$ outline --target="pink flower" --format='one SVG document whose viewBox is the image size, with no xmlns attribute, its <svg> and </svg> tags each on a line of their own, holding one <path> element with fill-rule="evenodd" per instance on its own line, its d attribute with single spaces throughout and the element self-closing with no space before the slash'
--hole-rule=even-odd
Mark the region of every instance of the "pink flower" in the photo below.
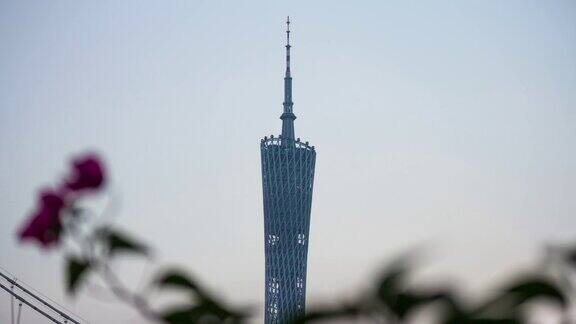
<svg viewBox="0 0 576 324">
<path fill-rule="evenodd" d="M 40 197 L 39 204 L 36 210 L 31 216 L 28 222 L 18 233 L 20 240 L 37 240 L 43 247 L 49 247 L 58 242 L 62 226 L 60 216 L 64 206 L 64 198 L 51 190 L 45 190 L 41 192 Z"/>
<path fill-rule="evenodd" d="M 73 161 L 72 173 L 57 190 L 47 189 L 41 192 L 37 208 L 32 214 L 25 225 L 19 230 L 18 235 L 21 241 L 28 240 L 35 240 L 45 247 L 49 247 L 58 243 L 60 238 L 64 231 L 62 223 L 62 219 L 65 209 L 73 205 L 76 200 L 82 196 L 81 193 L 85 190 L 93 189 L 98 189 L 103 185 L 105 180 L 103 166 L 99 157 L 94 154 L 86 154 Z"/>
<path fill-rule="evenodd" d="M 85 189 L 97 189 L 102 186 L 105 180 L 103 164 L 98 156 L 94 154 L 87 154 L 74 160 L 73 163 L 74 172 L 71 178 L 66 183 L 66 188 L 73 191 L 79 191 Z"/>
</svg>

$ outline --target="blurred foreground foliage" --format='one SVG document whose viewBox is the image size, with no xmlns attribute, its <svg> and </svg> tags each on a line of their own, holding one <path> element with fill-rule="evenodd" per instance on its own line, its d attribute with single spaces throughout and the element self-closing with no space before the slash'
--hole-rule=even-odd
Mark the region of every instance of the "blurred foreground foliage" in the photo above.
<svg viewBox="0 0 576 324">
<path fill-rule="evenodd" d="M 137 292 L 124 285 L 111 266 L 111 261 L 127 255 L 148 257 L 151 253 L 148 246 L 110 225 L 87 225 L 86 220 L 94 214 L 77 206 L 90 192 L 102 190 L 106 181 L 105 169 L 98 155 L 88 154 L 74 159 L 70 176 L 63 180 L 57 188 L 46 189 L 39 194 L 38 206 L 17 233 L 21 240 L 32 240 L 47 249 L 60 247 L 66 251 L 66 291 L 74 296 L 91 277 L 98 276 L 118 299 L 134 308 L 144 317 L 153 322 L 176 324 L 244 323 L 249 321 L 254 312 L 228 305 L 213 295 L 196 279 L 183 270 L 170 268 L 159 271 L 148 285 L 157 291 L 180 292 L 186 296 L 186 302 L 166 307 L 152 306 L 147 293 Z M 486 299 L 471 303 L 448 287 L 427 288 L 413 284 L 410 279 L 413 269 L 413 259 L 405 257 L 393 262 L 384 269 L 370 288 L 344 303 L 337 306 L 313 307 L 301 318 L 294 323 L 337 322 L 413 323 L 416 316 L 427 309 L 433 309 L 436 315 L 433 322 L 441 324 L 528 323 L 527 309 L 539 303 L 555 304 L 562 324 L 576 323 L 569 313 L 576 296 L 572 277 L 576 271 L 576 248 L 549 248 L 543 267 L 531 273 L 520 273 Z M 66 242 L 74 245 L 62 248 Z"/>
<path fill-rule="evenodd" d="M 574 290 L 572 285 L 564 286 L 544 269 L 530 273 L 518 274 L 489 297 L 472 304 L 448 287 L 443 287 L 432 289 L 410 285 L 409 277 L 412 271 L 411 263 L 403 259 L 388 266 L 373 286 L 372 290 L 365 293 L 355 301 L 336 307 L 315 308 L 308 312 L 298 323 L 306 323 L 315 321 L 326 322 L 337 319 L 349 322 L 364 319 L 379 323 L 414 323 L 415 315 L 427 308 L 431 308 L 436 311 L 434 323 L 452 324 L 465 323 L 529 323 L 528 308 L 538 303 L 554 304 L 562 324 L 575 323 L 570 319 L 569 309 Z M 571 263 L 557 258 L 555 265 L 565 269 Z"/>
</svg>

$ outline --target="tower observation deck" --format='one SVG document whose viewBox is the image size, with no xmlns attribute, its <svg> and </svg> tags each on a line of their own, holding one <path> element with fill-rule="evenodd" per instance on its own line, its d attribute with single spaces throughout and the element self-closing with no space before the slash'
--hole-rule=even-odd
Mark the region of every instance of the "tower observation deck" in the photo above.
<svg viewBox="0 0 576 324">
<path fill-rule="evenodd" d="M 284 93 L 283 112 L 280 118 L 282 122 L 282 134 L 277 137 L 272 136 L 263 138 L 260 143 L 262 172 L 264 212 L 265 256 L 265 323 L 287 323 L 305 313 L 307 259 L 310 219 L 316 154 L 315 148 L 295 137 L 294 124 L 296 117 L 293 112 L 292 91 L 292 80 L 290 68 L 290 22 L 288 18 L 287 22 L 286 67 L 284 82 Z"/>
</svg>

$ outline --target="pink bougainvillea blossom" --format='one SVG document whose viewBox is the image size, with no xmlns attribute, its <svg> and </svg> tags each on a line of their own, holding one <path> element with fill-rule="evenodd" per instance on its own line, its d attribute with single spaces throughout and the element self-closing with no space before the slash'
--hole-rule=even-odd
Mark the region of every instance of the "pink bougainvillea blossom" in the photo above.
<svg viewBox="0 0 576 324">
<path fill-rule="evenodd" d="M 105 181 L 104 168 L 100 158 L 94 154 L 87 154 L 73 160 L 73 174 L 66 182 L 66 186 L 69 190 L 78 191 L 85 189 L 98 189 L 103 185 Z"/>
<path fill-rule="evenodd" d="M 57 243 L 58 243 L 62 226 L 61 223 L 61 213 L 65 206 L 64 198 L 58 194 L 51 190 L 43 190 L 40 194 L 37 209 L 33 212 L 28 221 L 21 229 L 18 234 L 20 240 L 35 240 L 45 247 L 49 247 Z"/>
<path fill-rule="evenodd" d="M 86 154 L 77 158 L 72 161 L 72 170 L 70 176 L 63 180 L 57 190 L 45 189 L 40 193 L 37 207 L 27 220 L 24 226 L 19 230 L 18 235 L 21 241 L 30 240 L 34 240 L 45 247 L 50 247 L 57 244 L 64 231 L 62 223 L 62 218 L 66 209 L 74 205 L 76 200 L 81 197 L 86 190 L 94 190 L 99 189 L 103 186 L 105 179 L 104 168 L 100 158 L 95 154 Z"/>
</svg>

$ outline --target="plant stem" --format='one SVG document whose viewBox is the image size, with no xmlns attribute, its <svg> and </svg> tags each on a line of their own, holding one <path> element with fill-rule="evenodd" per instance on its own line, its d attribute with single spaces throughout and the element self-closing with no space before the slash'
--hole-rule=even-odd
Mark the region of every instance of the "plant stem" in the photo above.
<svg viewBox="0 0 576 324">
<path fill-rule="evenodd" d="M 162 316 L 152 309 L 146 299 L 142 296 L 127 289 L 122 283 L 116 275 L 110 268 L 107 263 L 101 263 L 101 265 L 99 273 L 114 295 L 119 299 L 135 307 L 141 315 L 148 319 L 159 322 Z"/>
</svg>

